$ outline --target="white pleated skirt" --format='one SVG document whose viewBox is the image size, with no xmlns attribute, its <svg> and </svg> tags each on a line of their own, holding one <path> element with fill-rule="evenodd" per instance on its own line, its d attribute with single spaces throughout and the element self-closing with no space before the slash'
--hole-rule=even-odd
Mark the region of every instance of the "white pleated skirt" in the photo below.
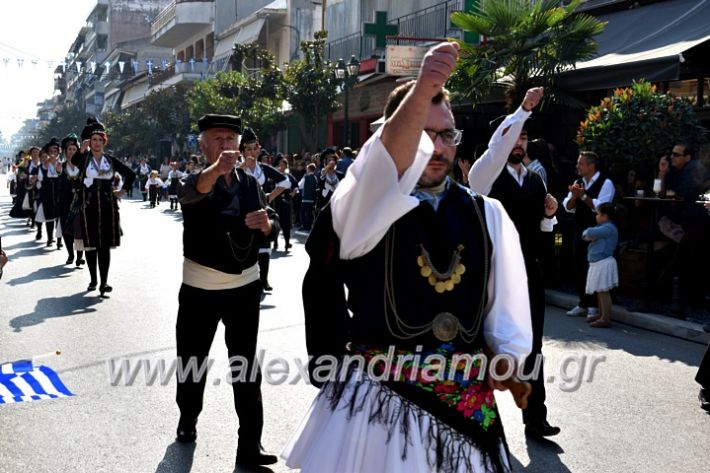
<svg viewBox="0 0 710 473">
<path fill-rule="evenodd" d="M 386 473 L 432 473 L 437 471 L 432 460 L 436 458 L 436 445 L 424 439 L 433 421 L 435 432 L 438 432 L 436 418 L 423 410 L 418 414 L 410 409 L 408 414 L 410 427 L 407 432 L 398 426 L 391 428 L 372 419 L 380 405 L 378 392 L 386 386 L 380 386 L 376 389 L 359 388 L 355 397 L 355 405 L 359 407 L 351 412 L 351 393 L 358 383 L 376 383 L 365 376 L 361 381 L 352 375 L 346 386 L 346 393 L 341 396 L 336 408 L 332 408 L 330 399 L 322 393 L 315 399 L 301 424 L 280 454 L 289 468 L 301 468 L 301 473 Z M 487 472 L 481 452 L 471 444 L 458 440 L 458 444 L 455 449 L 468 457 L 469 461 L 460 461 L 455 473 Z M 501 456 L 508 470 L 506 447 L 501 443 Z M 407 401 L 395 394 L 400 406 Z"/>
<path fill-rule="evenodd" d="M 618 286 L 619 282 L 618 269 L 617 263 L 614 257 L 612 256 L 596 262 L 590 263 L 586 283 L 586 293 L 590 295 L 599 292 L 607 292 Z"/>
</svg>

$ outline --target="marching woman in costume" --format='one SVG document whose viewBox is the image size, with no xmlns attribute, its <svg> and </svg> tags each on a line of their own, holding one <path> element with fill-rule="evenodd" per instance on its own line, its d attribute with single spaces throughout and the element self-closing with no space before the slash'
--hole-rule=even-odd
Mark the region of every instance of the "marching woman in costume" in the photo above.
<svg viewBox="0 0 710 473">
<path fill-rule="evenodd" d="M 283 233 L 285 244 L 285 252 L 291 248 L 290 239 L 292 224 L 293 198 L 299 190 L 298 186 L 298 182 L 295 177 L 290 174 L 288 170 L 288 162 L 285 157 L 277 158 L 276 165 L 278 170 L 288 178 L 291 183 L 291 188 L 287 191 L 281 193 L 274 201 L 274 208 L 278 214 L 280 226 Z M 274 250 L 278 250 L 278 233 L 274 238 Z"/>
<path fill-rule="evenodd" d="M 103 125 L 90 117 L 81 134 L 82 144 L 82 152 L 74 156 L 73 163 L 81 169 L 80 180 L 80 210 L 74 226 L 77 249 L 85 251 L 91 278 L 87 291 L 95 290 L 98 284 L 96 268 L 98 263 L 100 279 L 100 292 L 102 297 L 113 289 L 107 284 L 110 264 L 110 249 L 120 245 L 121 232 L 118 199 L 122 193 L 133 185 L 135 175 L 132 170 L 115 157 L 104 154 L 104 149 L 108 142 L 108 136 Z M 114 193 L 112 186 L 115 171 L 119 173 L 125 180 L 121 191 Z"/>
<path fill-rule="evenodd" d="M 252 175 L 258 182 L 265 193 L 267 204 L 272 207 L 274 199 L 282 193 L 290 188 L 291 184 L 288 178 L 270 165 L 257 162 L 257 156 L 259 156 L 260 145 L 257 137 L 252 129 L 248 127 L 244 129 L 240 144 L 240 151 L 244 154 L 244 159 L 242 163 L 243 167 L 247 174 Z M 271 251 L 271 241 L 264 241 L 259 251 L 259 261 L 260 277 L 265 291 L 273 290 L 268 281 L 269 266 Z M 278 235 L 278 231 L 274 231 L 272 238 Z"/>
<path fill-rule="evenodd" d="M 61 147 L 64 154 L 64 166 L 59 183 L 59 223 L 68 255 L 67 264 L 71 264 L 75 262 L 74 240 L 73 227 L 73 219 L 78 217 L 77 211 L 79 203 L 77 195 L 82 184 L 79 178 L 81 173 L 79 168 L 73 164 L 72 160 L 79 148 L 78 141 L 78 137 L 72 133 L 63 139 L 61 143 Z M 76 258 L 76 267 L 79 268 L 86 262 L 83 258 L 83 251 L 77 251 Z"/>
<path fill-rule="evenodd" d="M 62 167 L 58 160 L 60 144 L 57 138 L 53 138 L 43 147 L 42 153 L 47 155 L 38 170 L 37 179 L 38 179 L 37 186 L 39 190 L 35 218 L 36 223 L 41 227 L 41 223 L 45 223 L 47 234 L 47 242 L 46 246 L 49 247 L 55 242 L 54 233 L 58 216 L 59 206 L 59 177 L 62 171 Z M 59 236 L 57 242 L 57 249 L 61 248 L 61 236 Z"/>
<path fill-rule="evenodd" d="M 20 159 L 16 167 L 15 174 L 15 197 L 12 208 L 9 215 L 13 218 L 24 218 L 28 219 L 27 225 L 30 226 L 30 219 L 32 215 L 31 205 L 27 187 L 29 180 L 29 173 L 28 169 L 29 163 L 29 156 L 20 151 Z"/>
</svg>

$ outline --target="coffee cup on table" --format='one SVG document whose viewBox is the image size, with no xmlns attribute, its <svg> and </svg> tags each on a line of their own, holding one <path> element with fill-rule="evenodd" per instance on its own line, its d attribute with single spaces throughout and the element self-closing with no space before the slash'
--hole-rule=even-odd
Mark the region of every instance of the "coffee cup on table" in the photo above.
<svg viewBox="0 0 710 473">
<path fill-rule="evenodd" d="M 637 189 L 636 192 L 637 197 L 644 197 L 645 195 L 645 191 L 642 189 Z"/>
</svg>

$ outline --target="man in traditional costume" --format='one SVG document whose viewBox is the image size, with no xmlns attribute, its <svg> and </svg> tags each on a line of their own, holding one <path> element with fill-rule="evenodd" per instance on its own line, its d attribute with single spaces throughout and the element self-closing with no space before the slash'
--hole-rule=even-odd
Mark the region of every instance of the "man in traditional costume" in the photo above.
<svg viewBox="0 0 710 473">
<path fill-rule="evenodd" d="M 368 141 L 320 216 L 306 245 L 312 260 L 303 285 L 307 345 L 311 356 L 311 381 L 321 383 L 329 355 L 342 358 L 336 379 L 328 378 L 302 424 L 283 452 L 289 466 L 307 472 L 432 472 L 510 472 L 508 452 L 493 392 L 503 381 L 489 376 L 484 353 L 506 354 L 513 363 L 529 354 L 531 346 L 531 328 L 528 298 L 524 291 L 525 271 L 517 231 L 498 201 L 474 194 L 448 178 L 461 135 L 455 124 L 444 86 L 458 59 L 458 44 L 441 43 L 425 54 L 417 79 L 394 90 L 385 108 L 386 123 Z M 518 134 L 506 132 L 498 144 L 508 154 Z M 373 363 L 390 352 L 397 355 L 396 363 Z M 367 368 L 350 361 L 367 359 Z M 349 289 L 346 307 L 343 283 Z M 458 362 L 467 356 L 479 362 Z"/>
<path fill-rule="evenodd" d="M 527 132 L 522 126 L 542 97 L 543 88 L 534 88 L 527 91 L 523 103 L 514 114 L 507 118 L 492 138 L 492 143 L 504 140 L 503 129 L 512 138 L 516 133 L 518 137 L 510 153 L 505 155 L 499 145 L 487 150 L 472 166 L 467 179 L 472 190 L 500 201 L 513 222 L 520 237 L 520 243 L 525 263 L 533 333 L 532 350 L 525 363 L 525 375 L 531 378 L 532 392 L 523 413 L 526 434 L 532 437 L 552 436 L 560 432 L 559 428 L 548 424 L 543 370 L 542 345 L 545 311 L 545 295 L 541 262 L 544 241 L 542 232 L 551 232 L 556 222 L 555 214 L 558 207 L 556 199 L 548 193 L 544 180 L 538 173 L 529 170 L 523 163 L 527 146 Z"/>
<path fill-rule="evenodd" d="M 239 421 L 239 440 L 236 458 L 237 465 L 252 466 L 273 464 L 278 457 L 266 453 L 261 444 L 263 424 L 263 408 L 260 388 L 261 374 L 255 359 L 262 289 L 257 261 L 259 247 L 271 234 L 275 224 L 267 212 L 265 198 L 257 180 L 238 166 L 241 119 L 230 115 L 206 115 L 199 120 L 200 146 L 209 164 L 205 169 L 186 178 L 181 203 L 184 220 L 184 250 L 183 283 L 180 290 L 176 332 L 178 361 L 184 365 L 196 361 L 199 367 L 205 364 L 219 321 L 225 325 L 225 340 L 231 362 L 238 366 L 236 356 L 247 362 L 241 377 L 232 365 L 234 402 Z M 197 436 L 196 423 L 202 409 L 205 380 L 204 375 L 198 379 L 178 380 L 176 401 L 181 412 L 177 430 L 177 442 L 194 442 Z"/>
</svg>

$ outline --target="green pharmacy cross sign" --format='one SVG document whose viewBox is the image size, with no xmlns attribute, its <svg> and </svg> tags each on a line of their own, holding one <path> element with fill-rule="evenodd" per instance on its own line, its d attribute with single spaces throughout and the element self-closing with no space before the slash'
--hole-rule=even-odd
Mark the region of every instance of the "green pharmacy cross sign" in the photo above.
<svg viewBox="0 0 710 473">
<path fill-rule="evenodd" d="M 480 44 L 480 37 L 477 33 L 473 32 L 464 32 L 463 39 L 464 42 L 470 44 Z M 477 7 L 480 0 L 465 0 L 464 5 L 463 12 L 472 12 L 476 6 Z M 452 22 L 450 26 L 457 28 Z"/>
<path fill-rule="evenodd" d="M 375 11 L 375 23 L 364 23 L 364 35 L 376 36 L 375 45 L 376 48 L 386 48 L 386 36 L 396 36 L 398 33 L 398 25 L 387 25 L 387 11 Z"/>
</svg>

